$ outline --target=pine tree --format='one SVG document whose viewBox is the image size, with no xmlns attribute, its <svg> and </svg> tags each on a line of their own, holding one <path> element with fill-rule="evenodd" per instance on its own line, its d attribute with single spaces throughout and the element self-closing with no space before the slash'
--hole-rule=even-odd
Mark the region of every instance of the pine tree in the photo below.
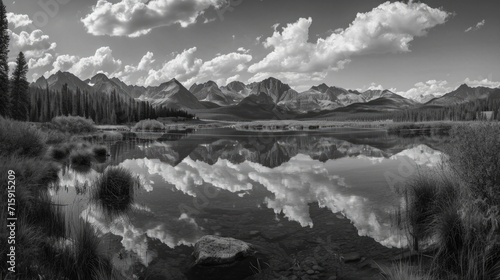
<svg viewBox="0 0 500 280">
<path fill-rule="evenodd" d="M 29 84 L 27 80 L 26 75 L 28 71 L 28 66 L 24 54 L 20 52 L 16 61 L 17 65 L 13 73 L 11 81 L 11 102 L 12 100 L 11 109 L 11 117 L 14 119 L 23 121 L 27 120 L 28 116 L 29 108 L 30 104 L 29 91 Z"/>
<path fill-rule="evenodd" d="M 9 86 L 9 77 L 8 54 L 9 50 L 8 49 L 10 38 L 8 32 L 8 25 L 6 8 L 2 0 L 0 0 L 0 116 L 9 116 L 10 105 Z"/>
</svg>

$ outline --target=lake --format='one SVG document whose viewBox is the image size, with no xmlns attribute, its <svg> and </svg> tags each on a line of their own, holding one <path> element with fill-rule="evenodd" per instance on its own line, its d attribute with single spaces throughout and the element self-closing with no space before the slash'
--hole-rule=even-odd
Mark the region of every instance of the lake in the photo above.
<svg viewBox="0 0 500 280">
<path fill-rule="evenodd" d="M 370 277 L 376 273 L 372 262 L 383 263 L 392 259 L 407 245 L 406 235 L 397 226 L 397 211 L 404 207 L 400 192 L 405 180 L 416 174 L 439 166 L 443 158 L 439 139 L 421 138 L 405 139 L 387 135 L 385 130 L 351 129 L 270 132 L 262 131 L 242 131 L 223 129 L 139 134 L 126 140 L 103 143 L 109 147 L 111 156 L 106 163 L 94 165 L 90 172 L 82 173 L 66 168 L 61 171 L 59 187 L 51 193 L 57 203 L 66 204 L 73 214 L 87 219 L 103 237 L 105 250 L 111 255 L 116 266 L 132 279 L 243 279 L 262 269 L 254 263 L 243 262 L 227 268 L 193 268 L 191 255 L 195 242 L 204 235 L 217 235 L 239 239 L 254 244 L 260 251 L 255 258 L 273 270 L 275 277 L 291 275 L 295 264 L 311 263 L 321 268 L 312 279 L 328 279 L 328 275 L 350 275 L 356 279 L 379 279 Z M 118 166 L 131 170 L 141 183 L 134 191 L 134 199 L 129 211 L 119 214 L 106 213 L 89 198 L 88 191 L 99 174 L 109 166 Z M 342 264 L 351 257 L 356 264 Z"/>
</svg>

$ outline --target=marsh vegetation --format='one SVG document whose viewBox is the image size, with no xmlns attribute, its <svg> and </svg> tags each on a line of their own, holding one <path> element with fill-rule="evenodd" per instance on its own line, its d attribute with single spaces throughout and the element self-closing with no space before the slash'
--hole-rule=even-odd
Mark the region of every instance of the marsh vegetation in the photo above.
<svg viewBox="0 0 500 280">
<path fill-rule="evenodd" d="M 103 248 L 103 240 L 99 233 L 86 221 L 79 217 L 68 216 L 67 205 L 62 205 L 52 200 L 49 194 L 49 190 L 58 179 L 58 173 L 62 166 L 61 161 L 69 160 L 74 164 L 89 166 L 95 157 L 107 156 L 107 148 L 99 146 L 93 148 L 89 144 L 83 143 L 60 144 L 56 147 L 48 147 L 47 142 L 49 138 L 46 133 L 27 123 L 0 118 L 0 171 L 13 170 L 16 175 L 16 213 L 17 217 L 16 242 L 17 271 L 15 276 L 9 275 L 3 265 L 0 274 L 5 279 L 120 279 L 119 275 L 114 269 L 108 254 Z M 0 210 L 0 226 L 5 229 L 7 220 L 7 208 L 3 206 Z M 6 262 L 7 246 L 0 246 L 0 259 L 2 263 Z M 1 244 L 7 244 L 7 231 L 1 231 L 0 240 Z M 8 181 L 7 172 L 1 172 L 0 179 L 3 183 Z M 0 191 L 1 197 L 6 197 L 7 187 L 2 187 Z M 122 170 L 120 175 L 131 177 L 132 175 Z"/>
<path fill-rule="evenodd" d="M 406 206 L 404 213 L 403 225 L 411 238 L 413 251 L 432 256 L 427 268 L 419 271 L 428 271 L 417 277 L 409 275 L 398 276 L 406 264 L 400 264 L 394 267 L 392 272 L 388 273 L 388 279 L 499 279 L 500 275 L 500 140 L 500 126 L 490 123 L 481 123 L 468 126 L 456 126 L 451 131 L 452 140 L 445 150 L 449 156 L 442 167 L 431 173 L 420 174 L 408 182 L 404 191 Z"/>
</svg>

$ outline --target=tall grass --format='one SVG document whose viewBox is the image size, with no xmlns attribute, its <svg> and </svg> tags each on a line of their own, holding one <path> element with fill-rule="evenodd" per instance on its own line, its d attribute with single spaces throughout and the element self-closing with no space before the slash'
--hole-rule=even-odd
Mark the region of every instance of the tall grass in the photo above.
<svg viewBox="0 0 500 280">
<path fill-rule="evenodd" d="M 434 257 L 431 267 L 431 271 L 434 277 L 441 279 L 465 279 L 469 280 L 490 279 L 500 279 L 500 127 L 489 123 L 483 123 L 454 128 L 451 133 L 452 141 L 446 149 L 449 156 L 444 169 L 438 173 L 420 175 L 408 183 L 405 194 L 406 206 L 406 218 L 405 223 L 409 233 L 413 240 L 413 248 L 419 250 L 419 241 L 430 245 Z"/>
<path fill-rule="evenodd" d="M 421 267 L 417 266 L 412 266 L 404 262 L 400 262 L 390 267 L 381 267 L 380 269 L 385 280 L 434 280 L 435 278 L 427 271 L 422 271 Z"/>
</svg>

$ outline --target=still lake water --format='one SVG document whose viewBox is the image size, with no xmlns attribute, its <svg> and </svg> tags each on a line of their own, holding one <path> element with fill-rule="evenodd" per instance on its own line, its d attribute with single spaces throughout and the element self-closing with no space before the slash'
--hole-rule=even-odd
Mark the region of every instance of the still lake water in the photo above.
<svg viewBox="0 0 500 280">
<path fill-rule="evenodd" d="M 204 235 L 210 234 L 241 239 L 263 248 L 263 257 L 270 263 L 312 257 L 328 262 L 328 258 L 350 253 L 360 253 L 363 257 L 376 260 L 389 259 L 400 248 L 407 244 L 406 238 L 395 225 L 394 212 L 401 207 L 403 201 L 395 189 L 410 175 L 440 166 L 443 155 L 431 140 L 396 138 L 381 130 L 339 129 L 310 131 L 262 132 L 245 132 L 228 129 L 215 129 L 163 134 L 138 134 L 138 138 L 106 143 L 112 155 L 106 164 L 96 164 L 90 173 L 83 174 L 67 169 L 60 172 L 60 187 L 53 195 L 55 201 L 70 205 L 71 211 L 88 220 L 106 240 L 107 248 L 116 266 L 127 275 L 146 275 L 153 270 L 155 275 L 152 279 L 208 279 L 187 269 L 192 261 L 191 255 L 195 242 Z M 140 179 L 140 188 L 135 190 L 133 208 L 123 215 L 109 217 L 88 199 L 87 191 L 100 173 L 108 166 L 119 166 L 130 170 Z"/>
</svg>

